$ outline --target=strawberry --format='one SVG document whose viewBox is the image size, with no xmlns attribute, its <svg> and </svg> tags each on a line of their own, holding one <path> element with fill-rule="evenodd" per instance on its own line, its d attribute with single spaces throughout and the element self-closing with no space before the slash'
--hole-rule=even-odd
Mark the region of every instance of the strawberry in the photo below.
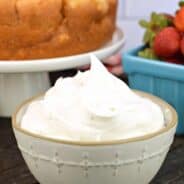
<svg viewBox="0 0 184 184">
<path fill-rule="evenodd" d="M 179 31 L 184 32 L 184 7 L 182 6 L 180 10 L 178 10 L 174 19 L 174 23 L 176 27 Z"/>
<path fill-rule="evenodd" d="M 184 37 L 183 37 L 180 44 L 181 49 L 181 53 L 183 54 L 184 57 Z"/>
<path fill-rule="evenodd" d="M 140 20 L 139 24 L 140 24 L 141 27 L 145 29 L 144 37 L 143 39 L 144 43 L 150 45 L 148 46 L 152 47 L 154 38 L 155 38 L 156 34 L 162 30 L 164 28 L 169 26 L 173 26 L 173 19 L 174 19 L 172 15 L 164 13 L 157 13 L 153 12 L 151 15 L 150 19 L 149 21 L 145 20 Z"/>
<path fill-rule="evenodd" d="M 174 56 L 178 51 L 179 53 L 180 47 L 180 43 L 181 37 L 178 31 L 173 27 L 166 27 L 157 34 L 154 40 L 153 47 L 155 54 L 159 57 L 166 57 L 166 58 Z"/>
<path fill-rule="evenodd" d="M 184 63 L 184 61 L 182 57 L 175 57 L 171 58 L 168 58 L 164 59 L 166 62 L 174 64 L 179 64 L 183 65 Z"/>
<path fill-rule="evenodd" d="M 183 53 L 177 53 L 177 54 L 173 56 L 168 58 L 163 58 L 165 57 L 160 58 L 161 60 L 167 62 L 167 63 L 178 64 L 184 65 L 184 58 L 182 54 Z"/>
</svg>

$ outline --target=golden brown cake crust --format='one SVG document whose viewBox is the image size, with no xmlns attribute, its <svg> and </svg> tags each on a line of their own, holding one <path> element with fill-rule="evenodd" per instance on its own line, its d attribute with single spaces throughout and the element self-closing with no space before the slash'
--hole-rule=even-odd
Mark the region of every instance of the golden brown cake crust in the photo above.
<svg viewBox="0 0 184 184">
<path fill-rule="evenodd" d="M 110 40 L 114 31 L 115 27 L 117 0 L 0 0 L 0 60 L 36 59 L 66 56 L 76 54 L 93 50 L 98 48 Z"/>
</svg>

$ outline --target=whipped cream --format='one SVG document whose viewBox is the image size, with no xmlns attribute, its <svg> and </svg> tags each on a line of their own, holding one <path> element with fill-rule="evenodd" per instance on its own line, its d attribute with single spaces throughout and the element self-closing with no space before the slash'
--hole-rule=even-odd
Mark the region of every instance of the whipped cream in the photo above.
<svg viewBox="0 0 184 184">
<path fill-rule="evenodd" d="M 45 94 L 44 98 L 31 103 L 22 119 L 21 126 L 24 129 L 37 134 L 59 139 L 74 141 L 95 141 L 114 140 L 131 138 L 148 134 L 155 132 L 161 129 L 165 126 L 164 121 L 164 117 L 160 107 L 148 99 L 139 96 L 130 89 L 125 83 L 108 72 L 101 62 L 95 57 L 95 56 L 91 56 L 91 70 L 83 73 L 79 72 L 75 77 L 63 78 L 58 79 L 54 87 L 53 87 Z"/>
</svg>

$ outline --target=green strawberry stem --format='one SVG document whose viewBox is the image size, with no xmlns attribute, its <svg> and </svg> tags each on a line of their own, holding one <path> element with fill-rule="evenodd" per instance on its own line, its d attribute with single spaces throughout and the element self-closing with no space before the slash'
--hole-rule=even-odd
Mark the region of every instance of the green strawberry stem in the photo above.
<svg viewBox="0 0 184 184">
<path fill-rule="evenodd" d="M 150 27 L 150 23 L 144 20 L 140 20 L 139 23 L 141 27 L 145 28 L 149 28 Z"/>
<path fill-rule="evenodd" d="M 144 50 L 138 52 L 138 56 L 143 58 L 150 59 L 158 59 L 158 58 L 155 54 L 153 50 L 154 49 L 149 48 L 145 48 Z"/>
<path fill-rule="evenodd" d="M 145 20 L 141 20 L 139 21 L 139 25 L 145 29 L 145 32 L 143 40 L 145 44 L 149 45 L 150 48 L 152 48 L 154 39 L 157 33 L 161 31 L 162 29 L 171 25 L 172 25 L 172 21 L 164 14 L 160 14 L 160 13 L 153 12 L 150 17 L 150 19 L 149 21 Z"/>
<path fill-rule="evenodd" d="M 179 2 L 179 6 L 182 7 L 184 6 L 184 0 L 182 0 Z"/>
</svg>

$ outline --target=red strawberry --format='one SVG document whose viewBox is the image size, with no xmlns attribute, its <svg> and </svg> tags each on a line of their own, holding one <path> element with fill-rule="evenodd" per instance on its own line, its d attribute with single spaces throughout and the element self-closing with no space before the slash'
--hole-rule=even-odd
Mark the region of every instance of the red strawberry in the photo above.
<svg viewBox="0 0 184 184">
<path fill-rule="evenodd" d="M 176 27 L 179 31 L 184 32 L 184 7 L 181 7 L 181 9 L 177 11 L 174 21 L 174 23 Z"/>
<path fill-rule="evenodd" d="M 180 48 L 181 46 L 181 51 L 184 57 L 184 36 L 181 41 Z"/>
<path fill-rule="evenodd" d="M 178 53 L 178 54 L 169 58 L 161 58 L 162 60 L 166 62 L 175 64 L 179 64 L 183 65 L 184 63 L 184 58 L 182 54 L 180 53 Z"/>
<path fill-rule="evenodd" d="M 184 64 L 184 60 L 181 58 L 168 58 L 170 59 L 166 59 L 166 62 L 175 64 L 179 64 L 183 65 Z"/>
<path fill-rule="evenodd" d="M 164 57 L 166 58 L 174 56 L 180 49 L 180 43 L 181 37 L 179 33 L 176 29 L 177 28 L 171 27 L 167 27 L 165 28 L 157 34 L 154 40 L 153 47 L 155 54 L 159 57 Z"/>
</svg>

